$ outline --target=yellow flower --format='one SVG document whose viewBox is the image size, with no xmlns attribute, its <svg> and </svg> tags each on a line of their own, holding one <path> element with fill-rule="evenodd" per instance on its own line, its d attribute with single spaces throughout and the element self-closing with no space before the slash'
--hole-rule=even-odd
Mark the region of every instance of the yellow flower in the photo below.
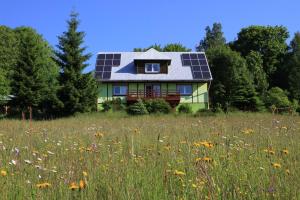
<svg viewBox="0 0 300 200">
<path fill-rule="evenodd" d="M 183 171 L 175 170 L 174 173 L 174 175 L 182 176 L 186 175 Z"/>
<path fill-rule="evenodd" d="M 242 133 L 247 134 L 253 134 L 254 132 L 254 130 L 252 129 L 245 128 L 247 129 L 242 130 Z"/>
<path fill-rule="evenodd" d="M 79 189 L 79 186 L 74 182 L 73 181 L 70 185 L 69 189 L 74 190 Z"/>
<path fill-rule="evenodd" d="M 99 132 L 95 133 L 94 136 L 98 138 L 101 138 L 105 135 L 103 133 Z"/>
<path fill-rule="evenodd" d="M 87 177 L 88 175 L 89 174 L 85 171 L 81 172 L 83 173 L 83 176 Z"/>
<path fill-rule="evenodd" d="M 46 188 L 51 187 L 51 184 L 46 182 L 44 183 L 42 183 L 36 184 L 37 187 L 42 189 Z"/>
<path fill-rule="evenodd" d="M 272 166 L 275 168 L 281 168 L 281 164 L 277 163 L 272 163 Z"/>
<path fill-rule="evenodd" d="M 289 152 L 287 149 L 285 149 L 281 151 L 282 153 L 287 155 Z"/>
<path fill-rule="evenodd" d="M 82 180 L 80 180 L 79 184 L 79 188 L 82 189 L 84 189 L 86 185 L 84 181 Z"/>
<path fill-rule="evenodd" d="M 208 162 L 212 162 L 213 160 L 213 159 L 209 157 L 205 157 L 204 156 L 203 161 Z"/>
<path fill-rule="evenodd" d="M 1 170 L 1 176 L 7 176 L 7 172 L 5 170 Z"/>
<path fill-rule="evenodd" d="M 274 155 L 275 153 L 275 151 L 271 149 L 264 149 L 264 153 L 265 152 L 269 154 Z"/>
</svg>

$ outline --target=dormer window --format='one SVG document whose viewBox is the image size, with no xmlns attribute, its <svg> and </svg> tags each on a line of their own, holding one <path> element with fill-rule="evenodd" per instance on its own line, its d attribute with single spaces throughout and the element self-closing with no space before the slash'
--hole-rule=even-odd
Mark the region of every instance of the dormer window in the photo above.
<svg viewBox="0 0 300 200">
<path fill-rule="evenodd" d="M 146 63 L 145 66 L 145 72 L 148 73 L 159 73 L 160 71 L 160 64 L 158 63 Z"/>
</svg>

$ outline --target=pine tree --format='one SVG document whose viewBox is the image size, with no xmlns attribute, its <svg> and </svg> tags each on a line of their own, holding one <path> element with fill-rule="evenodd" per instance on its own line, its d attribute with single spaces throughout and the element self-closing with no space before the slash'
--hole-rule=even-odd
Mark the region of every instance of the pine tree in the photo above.
<svg viewBox="0 0 300 200">
<path fill-rule="evenodd" d="M 58 37 L 59 41 L 59 45 L 57 45 L 58 50 L 56 53 L 58 63 L 61 68 L 60 81 L 61 88 L 60 91 L 60 98 L 64 105 L 64 115 L 71 115 L 77 112 L 85 112 L 94 110 L 96 107 L 97 92 L 96 88 L 97 88 L 95 79 L 93 78 L 91 74 L 83 74 L 83 70 L 89 65 L 85 62 L 91 57 L 91 54 L 83 54 L 87 47 L 82 47 L 84 40 L 85 33 L 78 31 L 79 22 L 77 13 L 72 12 L 70 16 L 70 20 L 67 21 L 68 25 L 68 30 Z"/>
<path fill-rule="evenodd" d="M 196 47 L 197 51 L 205 51 L 209 49 L 209 48 L 213 48 L 218 46 L 222 46 L 225 45 L 226 41 L 226 40 L 222 31 L 222 27 L 221 23 L 214 23 L 212 28 L 211 29 L 208 25 L 205 30 L 206 31 L 206 35 L 203 40 L 200 41 L 199 46 Z"/>
<path fill-rule="evenodd" d="M 55 106 L 60 104 L 56 96 L 58 84 L 57 79 L 59 69 L 53 59 L 53 52 L 46 41 L 36 31 L 31 28 L 25 27 L 19 27 L 15 31 L 18 42 L 18 54 L 17 63 L 12 72 L 12 94 L 14 97 L 11 103 L 12 106 L 17 108 L 23 113 L 31 109 L 37 113 L 48 113 Z M 51 102 L 49 107 L 42 106 L 47 102 Z"/>
</svg>

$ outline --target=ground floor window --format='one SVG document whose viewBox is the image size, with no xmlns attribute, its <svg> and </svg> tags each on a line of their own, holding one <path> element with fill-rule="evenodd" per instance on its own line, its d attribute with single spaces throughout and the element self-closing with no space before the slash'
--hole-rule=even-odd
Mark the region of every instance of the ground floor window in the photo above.
<svg viewBox="0 0 300 200">
<path fill-rule="evenodd" d="M 185 84 L 187 85 L 177 85 L 177 91 L 180 92 L 180 95 L 192 95 L 192 85 L 191 85 Z"/>
<path fill-rule="evenodd" d="M 116 96 L 125 96 L 127 93 L 128 88 L 127 85 L 114 85 L 113 88 L 113 95 Z"/>
</svg>

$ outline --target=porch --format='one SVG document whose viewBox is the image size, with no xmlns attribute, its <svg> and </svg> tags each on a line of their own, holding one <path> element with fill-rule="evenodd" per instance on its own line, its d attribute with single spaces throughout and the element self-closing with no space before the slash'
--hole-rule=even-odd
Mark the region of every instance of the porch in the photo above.
<svg viewBox="0 0 300 200">
<path fill-rule="evenodd" d="M 159 98 L 163 99 L 168 102 L 171 106 L 172 107 L 176 107 L 180 102 L 180 94 L 177 90 L 171 91 L 158 90 L 160 91 L 155 90 L 151 90 L 147 89 L 148 90 L 130 91 L 128 92 L 126 97 L 127 103 L 128 104 L 132 104 L 138 101 L 138 99 L 147 100 L 151 99 L 155 99 Z"/>
</svg>

